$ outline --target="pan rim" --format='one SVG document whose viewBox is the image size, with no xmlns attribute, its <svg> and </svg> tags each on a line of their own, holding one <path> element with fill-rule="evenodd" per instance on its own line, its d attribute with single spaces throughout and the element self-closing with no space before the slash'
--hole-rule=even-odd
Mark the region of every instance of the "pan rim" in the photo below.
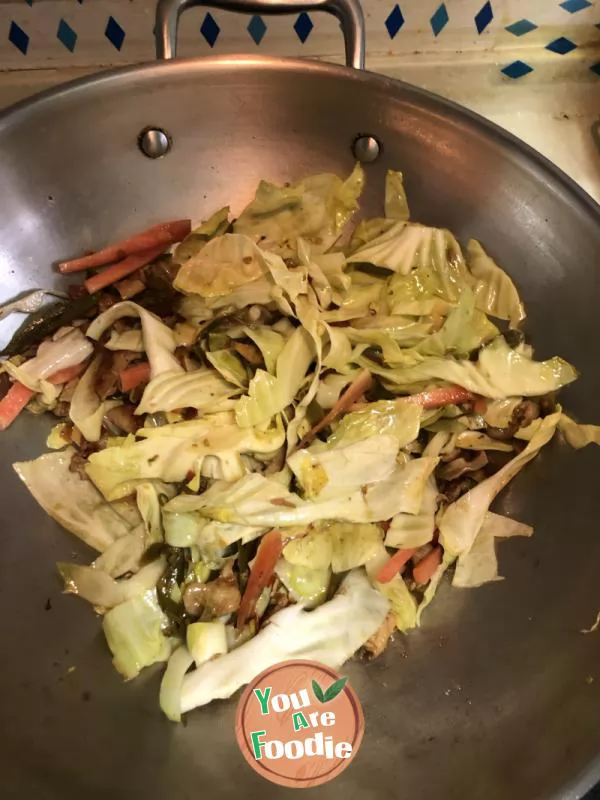
<svg viewBox="0 0 600 800">
<path fill-rule="evenodd" d="M 600 205 L 567 174 L 541 153 L 499 125 L 455 102 L 401 80 L 365 70 L 357 70 L 338 64 L 308 59 L 254 55 L 207 56 L 161 61 L 156 60 L 139 64 L 104 69 L 45 90 L 0 111 L 0 133 L 13 124 L 25 121 L 28 115 L 57 100 L 86 91 L 90 87 L 112 88 L 134 76 L 149 80 L 171 74 L 190 79 L 210 73 L 221 73 L 234 69 L 239 72 L 261 70 L 277 72 L 299 72 L 319 75 L 328 75 L 372 85 L 382 91 L 402 93 L 408 101 L 416 101 L 430 112 L 444 113 L 455 124 L 467 124 L 481 136 L 506 149 L 515 157 L 526 158 L 529 168 L 545 179 L 546 188 L 569 193 L 571 201 L 579 206 L 579 210 L 600 224 Z"/>
</svg>

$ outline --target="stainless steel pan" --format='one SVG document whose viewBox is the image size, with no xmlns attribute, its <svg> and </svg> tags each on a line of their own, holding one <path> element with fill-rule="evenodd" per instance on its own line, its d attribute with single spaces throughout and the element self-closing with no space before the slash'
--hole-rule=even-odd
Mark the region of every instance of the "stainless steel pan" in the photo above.
<svg viewBox="0 0 600 800">
<path fill-rule="evenodd" d="M 0 256 L 3 296 L 51 282 L 50 263 L 164 219 L 200 215 L 229 202 L 240 209 L 262 177 L 280 182 L 325 169 L 345 175 L 354 163 L 353 144 L 361 158 L 371 158 L 363 210 L 376 214 L 387 167 L 403 170 L 415 219 L 451 228 L 462 240 L 476 235 L 516 279 L 529 311 L 529 328 L 540 357 L 558 352 L 580 367 L 583 376 L 564 396 L 572 412 L 599 423 L 600 361 L 598 255 L 600 251 L 600 209 L 558 170 L 514 138 L 466 111 L 416 88 L 363 71 L 299 60 L 237 56 L 172 62 L 177 12 L 193 3 L 168 0 L 160 5 L 157 35 L 161 62 L 102 74 L 46 93 L 0 116 Z M 324 798 L 420 798 L 424 800 L 523 800 L 578 797 L 600 776 L 600 635 L 581 635 L 599 610 L 598 451 L 572 452 L 558 443 L 526 470 L 503 497 L 501 510 L 536 526 L 533 540 L 503 546 L 500 565 L 507 580 L 473 592 L 443 588 L 422 629 L 401 640 L 374 665 L 347 668 L 364 706 L 368 731 L 352 768 L 317 793 Z M 83 550 L 41 512 L 12 473 L 10 462 L 40 453 L 47 423 L 27 416 L 2 436 L 0 593 L 3 697 L 0 724 L 3 798 L 211 798 L 291 796 L 291 791 L 269 785 L 247 768 L 233 740 L 234 701 L 191 713 L 186 727 L 169 725 L 157 708 L 157 671 L 126 686 L 113 670 L 98 625 L 85 604 L 62 596 L 53 564 Z M 337 14 L 344 30 L 348 63 L 360 68 L 364 58 L 362 16 L 355 0 L 277 3 L 236 1 L 221 6 L 260 13 L 321 9 Z M 170 144 L 164 158 L 150 158 L 140 150 L 139 134 L 149 127 L 166 132 L 146 134 L 141 144 L 154 156 Z"/>
</svg>

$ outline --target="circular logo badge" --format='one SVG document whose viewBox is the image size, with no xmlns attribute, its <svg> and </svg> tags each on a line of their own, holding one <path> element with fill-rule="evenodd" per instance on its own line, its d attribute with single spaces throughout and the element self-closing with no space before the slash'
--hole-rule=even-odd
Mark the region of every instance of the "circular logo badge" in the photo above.
<svg viewBox="0 0 600 800">
<path fill-rule="evenodd" d="M 236 737 L 243 755 L 253 769 L 270 781 L 288 787 L 311 787 L 330 781 L 344 770 L 355 756 L 362 741 L 364 730 L 364 719 L 359 699 L 346 680 L 334 670 L 317 662 L 304 660 L 289 660 L 276 665 L 264 671 L 247 686 L 239 702 L 236 719 Z"/>
</svg>

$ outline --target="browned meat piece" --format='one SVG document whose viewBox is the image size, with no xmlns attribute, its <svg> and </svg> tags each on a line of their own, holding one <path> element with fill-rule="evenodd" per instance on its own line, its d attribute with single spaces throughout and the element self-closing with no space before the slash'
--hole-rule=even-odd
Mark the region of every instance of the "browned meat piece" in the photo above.
<svg viewBox="0 0 600 800">
<path fill-rule="evenodd" d="M 75 390 L 81 378 L 77 377 L 67 383 L 63 388 L 59 396 L 59 401 L 69 403 L 71 403 Z"/>
<path fill-rule="evenodd" d="M 163 291 L 172 287 L 173 281 L 176 276 L 179 269 L 179 265 L 174 263 L 171 256 L 169 255 L 159 257 L 141 271 L 141 279 L 150 290 Z"/>
<path fill-rule="evenodd" d="M 517 430 L 521 428 L 527 427 L 536 419 L 540 416 L 540 407 L 538 403 L 532 400 L 527 399 L 522 401 L 514 410 L 512 417 L 511 424 L 515 425 Z"/>
<path fill-rule="evenodd" d="M 61 401 L 58 401 L 55 406 L 51 409 L 53 414 L 57 417 L 62 418 L 67 418 L 69 414 L 70 403 Z"/>
<path fill-rule="evenodd" d="M 364 646 L 364 650 L 371 660 L 375 659 L 383 653 L 389 642 L 395 628 L 395 617 L 393 613 L 389 612 L 384 621 L 377 631 L 368 639 Z"/>
<path fill-rule="evenodd" d="M 552 392 L 536 399 L 539 404 L 540 410 L 541 415 L 544 417 L 556 411 L 556 394 Z"/>
<path fill-rule="evenodd" d="M 67 288 L 67 292 L 69 299 L 74 300 L 84 297 L 89 294 L 83 284 L 70 284 Z"/>
<path fill-rule="evenodd" d="M 469 491 L 473 487 L 474 483 L 469 477 L 463 477 L 453 481 L 449 482 L 443 487 L 442 496 L 442 502 L 445 497 L 446 502 L 449 503 L 455 502 L 459 497 Z"/>
<path fill-rule="evenodd" d="M 207 583 L 191 582 L 184 587 L 182 595 L 183 603 L 187 613 L 196 617 L 201 616 L 206 609 L 212 617 L 219 617 L 237 611 L 241 601 L 241 595 L 236 578 L 229 563 L 218 578 Z"/>
<path fill-rule="evenodd" d="M 293 603 L 284 585 L 279 580 L 275 579 L 272 587 L 268 605 L 260 620 L 260 624 L 261 626 L 276 613 L 289 605 L 293 604 Z"/>
<path fill-rule="evenodd" d="M 474 458 L 468 458 L 463 454 L 448 463 L 444 464 L 437 469 L 436 473 L 439 478 L 450 481 L 454 480 L 469 472 L 475 472 L 487 465 L 488 461 L 487 455 L 484 451 L 480 451 Z"/>
<path fill-rule="evenodd" d="M 486 432 L 491 438 L 502 441 L 512 439 L 517 429 L 517 426 L 512 420 L 506 428 L 499 428 L 487 425 L 486 428 Z"/>
<path fill-rule="evenodd" d="M 245 359 L 250 364 L 254 366 L 262 366 L 264 362 L 261 352 L 255 345 L 242 342 L 233 342 L 233 349 Z"/>
<path fill-rule="evenodd" d="M 98 313 L 101 313 L 107 310 L 111 307 L 118 302 L 118 297 L 107 292 L 103 292 L 100 296 L 98 303 Z"/>
<path fill-rule="evenodd" d="M 487 434 L 492 438 L 505 441 L 513 438 L 517 430 L 528 425 L 540 416 L 540 405 L 533 400 L 528 399 L 523 401 L 515 408 L 509 425 L 505 428 L 497 428 L 490 426 L 485 427 Z"/>
<path fill-rule="evenodd" d="M 128 433 L 135 433 L 142 423 L 142 418 L 134 415 L 134 407 L 128 404 L 124 404 L 108 411 L 106 415 L 107 419 L 121 432 Z"/>
<path fill-rule="evenodd" d="M 86 461 L 85 457 L 79 452 L 75 452 L 72 457 L 69 465 L 69 469 L 71 472 L 78 473 L 82 478 L 87 479 L 87 475 L 85 471 L 85 467 Z"/>
</svg>

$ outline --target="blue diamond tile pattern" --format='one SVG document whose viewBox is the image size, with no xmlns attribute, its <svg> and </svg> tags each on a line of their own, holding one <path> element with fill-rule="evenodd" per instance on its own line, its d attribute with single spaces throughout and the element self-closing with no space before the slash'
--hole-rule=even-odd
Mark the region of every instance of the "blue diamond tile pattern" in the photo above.
<svg viewBox="0 0 600 800">
<path fill-rule="evenodd" d="M 8 39 L 23 55 L 27 54 L 30 39 L 29 36 L 16 22 L 12 21 L 9 31 Z"/>
<path fill-rule="evenodd" d="M 533 71 L 532 67 L 523 61 L 517 60 L 502 69 L 501 72 L 508 77 L 512 79 L 517 79 L 522 77 Z"/>
<path fill-rule="evenodd" d="M 77 34 L 64 19 L 61 19 L 57 31 L 57 37 L 62 44 L 72 53 L 75 48 L 77 40 Z"/>
<path fill-rule="evenodd" d="M 482 7 L 475 17 L 474 20 L 478 34 L 481 34 L 488 26 L 493 19 L 493 11 L 491 2 L 487 1 Z"/>
<path fill-rule="evenodd" d="M 560 7 L 572 14 L 591 6 L 593 4 L 587 0 L 565 0 L 565 2 L 560 3 Z"/>
<path fill-rule="evenodd" d="M 257 15 L 253 15 L 247 27 L 247 31 L 257 46 L 260 44 L 267 30 L 267 26 L 261 16 Z"/>
<path fill-rule="evenodd" d="M 200 31 L 202 35 L 211 48 L 215 45 L 220 33 L 220 27 L 209 11 L 205 16 L 200 28 Z"/>
<path fill-rule="evenodd" d="M 107 23 L 105 31 L 105 36 L 114 47 L 119 51 L 121 50 L 125 37 L 125 32 L 113 16 L 110 16 Z"/>
<path fill-rule="evenodd" d="M 442 3 L 434 13 L 430 20 L 430 25 L 435 36 L 437 37 L 447 24 L 449 20 L 448 12 L 444 3 Z"/>
<path fill-rule="evenodd" d="M 546 45 L 546 49 L 560 55 L 564 55 L 576 49 L 577 45 L 565 37 L 560 37 Z"/>
<path fill-rule="evenodd" d="M 591 65 L 589 69 L 593 72 L 600 77 L 600 62 L 594 63 L 596 64 Z"/>
<path fill-rule="evenodd" d="M 396 4 L 385 21 L 386 28 L 391 39 L 395 37 L 404 24 L 405 21 L 401 10 L 398 4 Z"/>
<path fill-rule="evenodd" d="M 536 24 L 527 19 L 522 19 L 508 26 L 504 29 L 515 36 L 519 37 L 531 32 L 539 27 Z"/>
<path fill-rule="evenodd" d="M 305 43 L 313 29 L 314 25 L 308 13 L 302 12 L 298 17 L 293 27 L 301 43 Z"/>
</svg>

